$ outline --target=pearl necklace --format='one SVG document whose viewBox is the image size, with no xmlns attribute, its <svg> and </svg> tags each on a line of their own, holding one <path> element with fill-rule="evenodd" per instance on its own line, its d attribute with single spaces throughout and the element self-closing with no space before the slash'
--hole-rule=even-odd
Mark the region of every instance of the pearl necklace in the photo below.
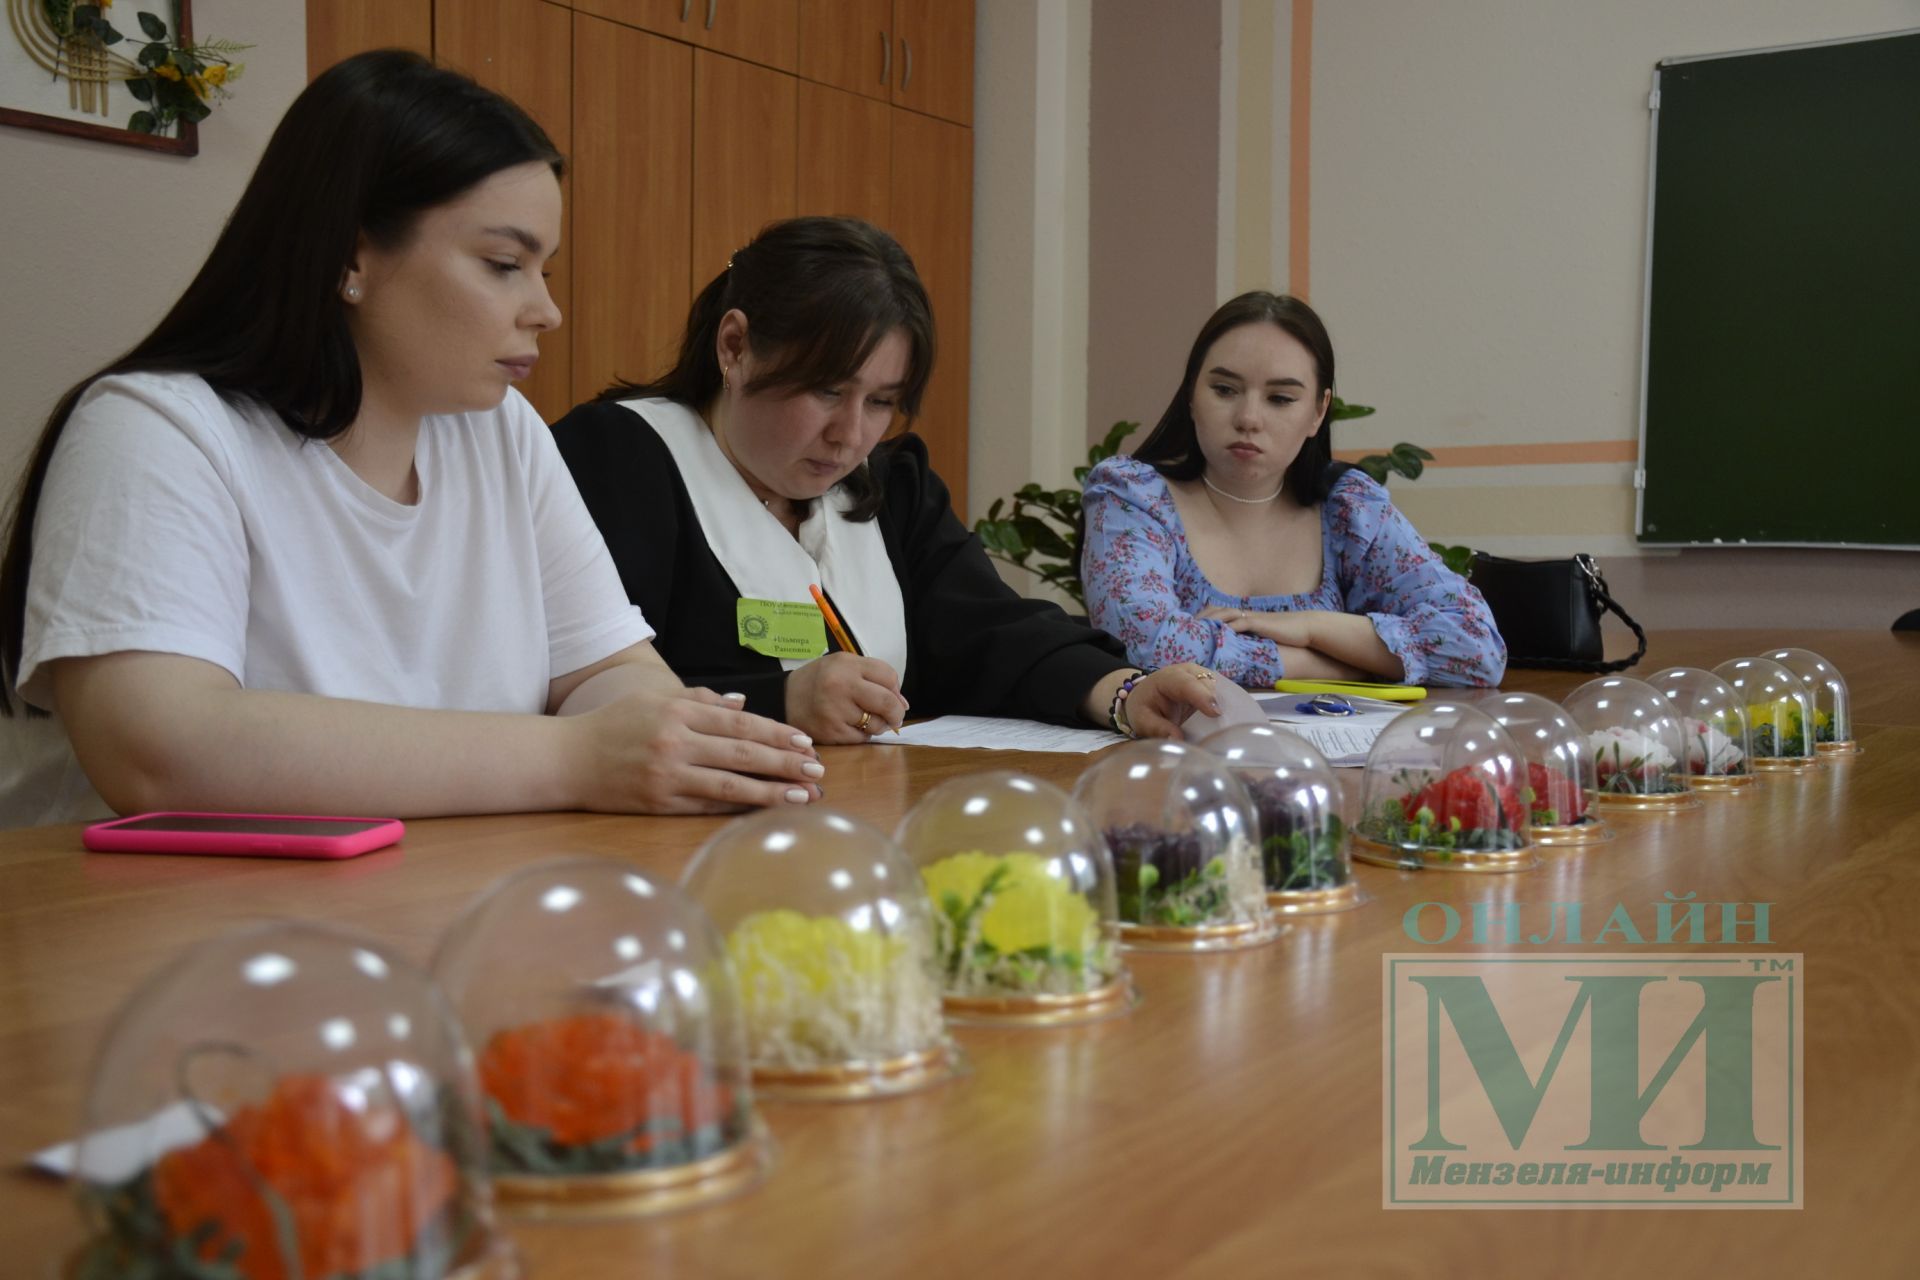
<svg viewBox="0 0 1920 1280">
<path fill-rule="evenodd" d="M 1217 486 L 1203 473 L 1201 477 L 1206 487 L 1216 494 L 1234 502 L 1250 505 L 1263 505 L 1277 499 L 1284 490 L 1284 478 L 1280 487 L 1276 488 L 1274 492 L 1262 498 L 1244 498 L 1230 493 Z"/>
</svg>

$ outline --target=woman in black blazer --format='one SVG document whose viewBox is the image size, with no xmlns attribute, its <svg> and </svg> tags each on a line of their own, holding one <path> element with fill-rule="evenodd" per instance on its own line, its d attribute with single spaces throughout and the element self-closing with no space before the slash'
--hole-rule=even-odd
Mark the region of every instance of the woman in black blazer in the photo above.
<svg viewBox="0 0 1920 1280">
<path fill-rule="evenodd" d="M 554 434 L 632 598 L 658 630 L 657 647 L 684 681 L 747 694 L 747 709 L 783 719 L 823 743 L 858 742 L 915 715 L 959 713 L 1110 725 L 1139 736 L 1174 736 L 1193 709 L 1213 712 L 1212 673 L 1189 663 L 1146 674 L 1129 664 L 1118 641 L 1073 621 L 1053 604 L 1023 598 L 1002 582 L 979 542 L 951 512 L 948 489 L 930 469 L 924 443 L 907 431 L 885 440 L 897 417 L 910 426 L 934 360 L 934 327 L 926 295 L 909 257 L 888 234 L 852 218 L 801 218 L 773 224 L 741 251 L 695 300 L 675 367 L 646 384 L 621 383 L 554 424 Z M 859 652 L 843 652 L 820 621 L 809 587 L 827 595 Z"/>
</svg>

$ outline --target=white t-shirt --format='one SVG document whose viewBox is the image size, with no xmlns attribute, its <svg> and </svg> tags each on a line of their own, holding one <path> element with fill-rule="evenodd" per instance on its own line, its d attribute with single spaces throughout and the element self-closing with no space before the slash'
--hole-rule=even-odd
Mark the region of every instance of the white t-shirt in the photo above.
<svg viewBox="0 0 1920 1280">
<path fill-rule="evenodd" d="M 224 401 L 197 376 L 140 374 L 103 378 L 82 396 L 56 449 L 37 511 L 19 689 L 27 702 L 52 710 L 48 660 L 134 650 L 184 654 L 225 667 L 243 686 L 428 708 L 540 713 L 551 681 L 653 636 L 639 610 L 628 602 L 608 553 L 543 422 L 516 391 L 496 410 L 423 419 L 416 451 L 419 502 L 402 505 L 369 488 L 325 443 L 299 437 L 267 409 Z M 14 719 L 14 736 L 25 741 L 0 782 L 0 824 L 73 820 L 105 811 L 92 788 L 79 785 L 66 735 Z M 56 746 L 67 763 L 48 765 Z"/>
</svg>

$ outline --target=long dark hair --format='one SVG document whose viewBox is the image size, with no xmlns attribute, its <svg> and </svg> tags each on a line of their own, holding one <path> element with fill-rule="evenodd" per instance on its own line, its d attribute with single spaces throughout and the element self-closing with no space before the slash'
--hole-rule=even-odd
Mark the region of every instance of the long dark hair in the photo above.
<svg viewBox="0 0 1920 1280">
<path fill-rule="evenodd" d="M 535 161 L 561 175 L 564 160 L 541 128 L 510 100 L 408 51 L 383 50 L 356 55 L 321 74 L 295 99 L 277 128 L 234 211 L 194 280 L 156 328 L 125 354 L 68 390 L 56 403 L 16 496 L 0 581 L 0 714 L 13 715 L 12 689 L 21 661 L 34 520 L 48 468 L 65 425 L 84 392 L 102 376 L 136 371 L 198 374 L 221 396 L 264 405 L 301 436 L 324 441 L 344 432 L 359 414 L 363 386 L 360 365 L 339 291 L 362 233 L 375 248 L 404 245 L 422 213 L 456 198 L 496 172 Z"/>
<path fill-rule="evenodd" d="M 1310 392 L 1315 399 L 1334 390 L 1335 364 L 1332 343 L 1323 322 L 1307 303 L 1295 296 L 1252 290 L 1223 303 L 1203 325 L 1191 349 L 1182 381 L 1152 432 L 1131 455 L 1150 464 L 1165 478 L 1184 480 L 1199 478 L 1206 466 L 1199 446 L 1190 403 L 1205 355 L 1223 335 L 1246 324 L 1272 323 L 1302 343 L 1314 358 L 1318 385 Z M 1331 401 L 1316 430 L 1305 442 L 1283 476 L 1283 488 L 1300 506 L 1313 507 L 1324 501 L 1334 481 L 1351 466 L 1332 462 L 1330 437 Z"/>
<path fill-rule="evenodd" d="M 675 365 L 648 383 L 615 382 L 598 399 L 668 398 L 702 411 L 722 391 L 723 375 L 715 349 L 720 320 L 736 308 L 748 318 L 748 341 L 755 357 L 772 364 L 742 389 L 748 393 L 779 389 L 801 391 L 836 386 L 855 376 L 877 346 L 891 331 L 903 331 L 910 344 L 908 372 L 897 403 L 909 427 L 917 413 L 935 356 L 935 329 L 928 297 L 908 254 L 889 234 L 863 221 L 844 217 L 802 217 L 772 223 L 732 256 L 727 268 L 706 285 L 692 304 Z M 846 517 L 870 521 L 880 508 L 882 492 L 865 462 L 842 482 L 853 500 Z"/>
</svg>

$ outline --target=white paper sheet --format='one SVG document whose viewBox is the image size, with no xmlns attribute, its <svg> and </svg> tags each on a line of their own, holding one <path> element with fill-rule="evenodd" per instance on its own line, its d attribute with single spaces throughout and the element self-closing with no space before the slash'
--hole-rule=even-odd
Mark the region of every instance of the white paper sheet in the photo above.
<svg viewBox="0 0 1920 1280">
<path fill-rule="evenodd" d="M 1057 726 L 1029 720 L 952 715 L 906 726 L 900 732 L 871 739 L 876 745 L 904 745 L 1087 754 L 1128 740 L 1108 730 Z"/>
<path fill-rule="evenodd" d="M 1351 716 L 1328 716 L 1297 712 L 1292 708 L 1306 699 L 1296 694 L 1260 699 L 1272 722 L 1282 724 L 1314 745 L 1334 768 L 1364 766 L 1368 754 L 1381 731 L 1408 708 L 1405 704 L 1383 703 L 1370 699 L 1354 699 L 1354 704 L 1384 708 L 1362 710 Z"/>
<path fill-rule="evenodd" d="M 145 1121 L 98 1132 L 89 1150 L 86 1173 L 89 1181 L 112 1185 L 132 1178 L 162 1153 L 200 1141 L 209 1130 L 193 1107 L 185 1102 L 176 1102 Z M 78 1144 L 69 1141 L 33 1154 L 28 1161 L 31 1168 L 60 1177 L 74 1177 L 77 1168 Z"/>
</svg>

